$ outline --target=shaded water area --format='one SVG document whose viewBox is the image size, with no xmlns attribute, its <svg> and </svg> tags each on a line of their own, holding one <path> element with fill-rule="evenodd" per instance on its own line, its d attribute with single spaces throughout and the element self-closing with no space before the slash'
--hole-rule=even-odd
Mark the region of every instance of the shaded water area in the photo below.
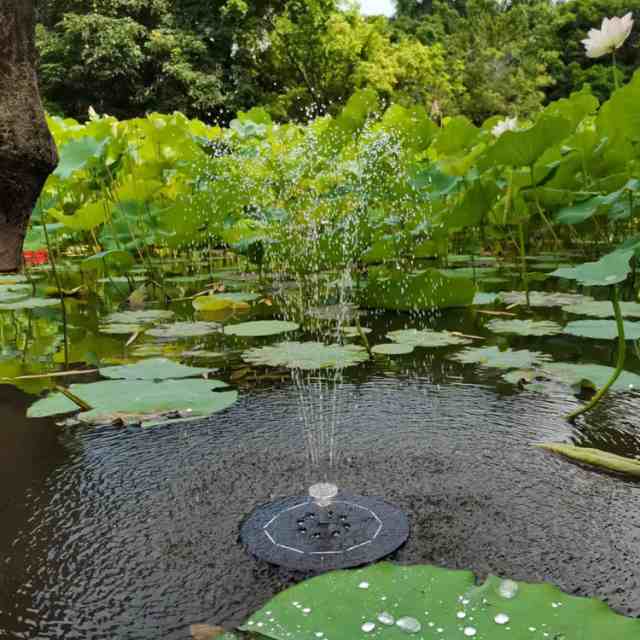
<svg viewBox="0 0 640 640">
<path fill-rule="evenodd" d="M 286 377 L 241 387 L 239 401 L 229 409 L 205 419 L 152 428 L 59 426 L 51 419 L 25 419 L 32 397 L 9 386 L 0 386 L 0 475 L 0 638 L 187 638 L 191 622 L 238 625 L 283 587 L 305 577 L 247 557 L 238 540 L 240 523 L 255 506 L 286 495 L 303 494 L 318 474 L 309 464 L 301 417 L 300 390 Z M 445 360 L 446 350 L 421 350 L 395 359 L 381 358 L 346 371 L 335 400 L 339 406 L 336 440 L 337 461 L 329 475 L 346 492 L 383 496 L 406 511 L 411 521 L 411 539 L 392 558 L 400 562 L 423 562 L 534 581 L 547 580 L 574 594 L 599 596 L 620 612 L 640 616 L 640 484 L 561 460 L 530 445 L 545 441 L 570 441 L 633 456 L 640 454 L 637 430 L 640 408 L 636 393 L 613 395 L 574 428 L 562 416 L 581 402 L 565 388 L 550 388 L 544 395 L 505 384 L 498 372 Z M 567 361 L 612 363 L 614 342 L 555 336 L 508 338 L 512 346 L 543 350 Z M 429 321 L 429 326 L 489 337 L 476 310 L 450 310 Z M 415 316 L 392 314 L 362 319 L 380 337 L 389 329 L 417 325 Z M 329 421 L 334 406 L 309 386 L 305 400 L 316 420 Z M 541 310 L 543 318 L 556 318 L 561 312 Z M 638 371 L 637 360 L 630 356 L 627 369 Z"/>
</svg>

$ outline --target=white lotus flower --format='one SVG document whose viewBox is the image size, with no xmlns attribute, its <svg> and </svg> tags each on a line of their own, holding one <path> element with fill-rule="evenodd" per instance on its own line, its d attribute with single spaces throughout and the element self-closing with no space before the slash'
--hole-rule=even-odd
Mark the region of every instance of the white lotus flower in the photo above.
<svg viewBox="0 0 640 640">
<path fill-rule="evenodd" d="M 622 17 L 604 18 L 602 22 L 600 30 L 596 29 L 591 29 L 588 33 L 588 37 L 580 42 L 585 46 L 587 56 L 591 58 L 597 58 L 612 53 L 617 49 L 621 47 L 629 36 L 631 32 L 633 25 L 632 13 L 630 12 Z"/>
<path fill-rule="evenodd" d="M 518 129 L 517 116 L 512 118 L 507 118 L 499 122 L 491 129 L 491 133 L 497 138 L 507 131 L 514 131 Z"/>
</svg>

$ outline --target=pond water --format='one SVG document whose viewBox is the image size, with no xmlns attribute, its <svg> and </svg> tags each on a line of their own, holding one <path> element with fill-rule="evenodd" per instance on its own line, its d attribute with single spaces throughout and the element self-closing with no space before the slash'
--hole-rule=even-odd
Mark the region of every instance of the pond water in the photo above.
<svg viewBox="0 0 640 640">
<path fill-rule="evenodd" d="M 407 512 L 411 522 L 411 539 L 392 558 L 402 562 L 425 562 L 525 580 L 549 580 L 568 592 L 601 597 L 622 613 L 640 616 L 640 485 L 628 480 L 582 467 L 533 447 L 533 443 L 560 441 L 592 446 L 632 457 L 640 456 L 640 405 L 636 391 L 611 394 L 590 414 L 573 426 L 562 417 L 585 400 L 561 383 L 521 388 L 503 379 L 504 370 L 458 362 L 450 357 L 468 346 L 415 350 L 407 355 L 375 358 L 345 370 L 340 385 L 328 374 L 322 384 L 314 374 L 297 386 L 285 370 L 248 367 L 241 359 L 242 349 L 279 342 L 284 337 L 249 338 L 215 335 L 179 341 L 161 342 L 142 336 L 126 347 L 129 335 L 108 336 L 98 333 L 99 319 L 113 309 L 94 300 L 70 303 L 70 363 L 74 369 L 132 360 L 140 346 L 151 345 L 186 363 L 219 367 L 214 376 L 239 390 L 238 402 L 211 417 L 153 427 L 58 424 L 61 418 L 26 418 L 27 409 L 50 381 L 28 380 L 0 386 L 0 638 L 180 639 L 188 637 L 190 623 L 238 625 L 282 588 L 306 576 L 266 565 L 247 556 L 238 541 L 240 523 L 255 506 L 278 497 L 304 493 L 310 482 L 327 476 L 347 492 L 384 496 Z M 384 343 L 387 332 L 408 328 L 446 329 L 474 337 L 472 347 L 496 345 L 546 353 L 556 362 L 613 364 L 616 342 L 565 335 L 519 336 L 493 333 L 486 323 L 511 316 L 485 315 L 482 310 L 505 312 L 506 304 L 493 304 L 422 315 L 379 313 L 362 316 L 371 345 Z M 60 315 L 54 308 L 1 314 L 4 377 L 61 368 Z M 334 467 L 310 465 L 304 417 L 322 425 L 336 424 Z M 557 308 L 509 309 L 521 319 L 545 319 L 563 325 L 580 317 Z M 278 306 L 259 302 L 251 312 L 231 321 L 273 316 Z M 198 348 L 227 355 L 209 360 L 178 355 Z M 172 304 L 181 320 L 194 317 L 188 301 Z M 64 384 L 99 380 L 97 373 L 64 378 Z M 640 362 L 630 349 L 626 370 L 640 374 Z M 317 331 L 293 333 L 295 340 L 318 338 Z M 538 288 L 558 288 L 546 280 Z"/>
</svg>

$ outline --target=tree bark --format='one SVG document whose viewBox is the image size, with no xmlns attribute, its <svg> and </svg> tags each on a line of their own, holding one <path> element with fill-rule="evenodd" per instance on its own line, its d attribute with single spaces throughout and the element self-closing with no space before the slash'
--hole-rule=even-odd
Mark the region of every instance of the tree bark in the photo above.
<svg viewBox="0 0 640 640">
<path fill-rule="evenodd" d="M 38 88 L 35 67 L 36 60 L 35 37 L 35 12 L 33 0 L 0 0 L 0 272 L 14 272 L 22 267 L 23 244 L 31 214 L 45 181 L 57 165 L 57 154 L 55 144 L 48 129 Z"/>
</svg>

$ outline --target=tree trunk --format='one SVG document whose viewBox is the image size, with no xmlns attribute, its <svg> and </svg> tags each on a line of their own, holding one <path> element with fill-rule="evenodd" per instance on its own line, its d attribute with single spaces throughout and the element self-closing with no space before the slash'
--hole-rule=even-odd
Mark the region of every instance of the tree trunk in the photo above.
<svg viewBox="0 0 640 640">
<path fill-rule="evenodd" d="M 34 0 L 0 0 L 0 272 L 12 272 L 21 269 L 23 244 L 32 210 L 46 180 L 57 164 L 56 148 L 47 126 L 37 84 L 36 68 Z"/>
</svg>

